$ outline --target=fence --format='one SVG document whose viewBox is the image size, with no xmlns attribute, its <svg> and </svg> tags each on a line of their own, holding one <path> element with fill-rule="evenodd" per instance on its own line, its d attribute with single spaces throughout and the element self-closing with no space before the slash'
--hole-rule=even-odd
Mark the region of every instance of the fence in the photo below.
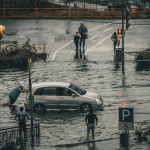
<svg viewBox="0 0 150 150">
<path fill-rule="evenodd" d="M 42 18 L 63 18 L 67 19 L 80 18 L 99 18 L 104 19 L 111 18 L 122 18 L 122 9 L 120 8 L 111 8 L 107 9 L 103 8 L 98 9 L 96 8 L 72 8 L 68 7 L 70 8 L 0 8 L 0 18 L 4 18 L 2 19 L 9 18 L 37 18 L 35 19 Z M 150 8 L 148 8 L 138 9 L 134 7 L 134 8 L 130 14 L 130 17 L 135 19 L 138 18 L 150 18 Z"/>
<path fill-rule="evenodd" d="M 17 127 L 8 127 L 10 128 L 6 128 L 0 129 L 0 146 L 2 146 L 6 143 L 10 142 L 12 139 L 16 139 L 16 140 L 20 138 L 21 138 L 19 133 L 19 128 Z M 38 122 L 37 124 L 33 124 L 34 137 L 40 137 L 40 125 Z M 31 125 L 26 125 L 26 138 L 29 138 L 30 140 L 31 136 Z M 25 137 L 24 135 L 23 138 Z"/>
<path fill-rule="evenodd" d="M 25 44 L 1 44 L 1 48 L 2 50 L 5 50 L 5 48 L 7 47 L 7 50 L 11 50 L 13 48 L 14 49 L 20 48 L 23 47 Z M 31 46 L 37 50 L 37 53 L 44 53 L 45 54 L 46 53 L 46 44 L 33 44 Z M 34 52 L 34 49 L 33 49 L 33 52 Z M 9 47 L 9 45 L 11 46 Z M 7 46 L 8 46 L 8 47 Z"/>
</svg>

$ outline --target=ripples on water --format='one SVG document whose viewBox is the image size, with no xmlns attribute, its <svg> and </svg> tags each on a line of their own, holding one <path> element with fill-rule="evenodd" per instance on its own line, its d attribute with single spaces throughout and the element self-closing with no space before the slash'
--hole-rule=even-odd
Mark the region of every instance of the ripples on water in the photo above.
<svg viewBox="0 0 150 150">
<path fill-rule="evenodd" d="M 99 141 L 103 139 L 110 140 L 114 140 L 115 144 L 114 145 L 114 149 L 118 147 L 119 135 L 118 126 L 118 107 L 134 107 L 136 111 L 144 111 L 149 110 L 149 106 L 147 105 L 149 102 L 149 85 L 150 87 L 149 78 L 150 72 L 144 70 L 139 72 L 135 70 L 134 63 L 128 62 L 124 65 L 128 66 L 125 71 L 125 75 L 122 74 L 121 69 L 121 64 L 116 64 L 111 61 L 90 61 L 86 60 L 86 64 L 88 64 L 87 70 L 75 70 L 78 64 L 77 60 L 71 59 L 68 61 L 62 62 L 58 61 L 50 62 L 36 62 L 33 66 L 33 77 L 32 81 L 38 81 L 36 82 L 45 81 L 62 81 L 71 82 L 89 91 L 100 93 L 104 100 L 104 111 L 100 111 L 94 112 L 98 115 L 99 123 L 97 127 L 96 125 L 95 141 Z M 48 110 L 46 114 L 40 115 L 34 114 L 34 122 L 40 122 L 41 130 L 41 135 L 40 142 L 37 146 L 36 149 L 44 148 L 45 150 L 51 148 L 56 149 L 60 149 L 69 144 L 75 145 L 79 145 L 85 140 L 86 136 L 86 128 L 84 120 L 85 117 L 88 112 L 83 113 L 79 111 L 75 110 Z M 8 100 L 8 94 L 11 89 L 19 85 L 20 82 L 24 81 L 27 88 L 28 86 L 28 72 L 20 70 L 3 70 L 0 74 L 0 101 Z M 1 115 L 0 118 L 0 126 L 4 128 L 6 125 L 18 125 L 14 119 L 15 114 L 23 104 L 25 99 L 25 94 L 21 94 L 19 98 L 15 104 L 11 107 L 4 106 L 0 106 Z M 138 116 L 134 116 L 136 121 L 148 120 L 148 116 L 142 116 L 140 119 Z M 27 143 L 26 147 L 30 146 Z M 118 139 L 116 142 L 114 139 Z"/>
</svg>

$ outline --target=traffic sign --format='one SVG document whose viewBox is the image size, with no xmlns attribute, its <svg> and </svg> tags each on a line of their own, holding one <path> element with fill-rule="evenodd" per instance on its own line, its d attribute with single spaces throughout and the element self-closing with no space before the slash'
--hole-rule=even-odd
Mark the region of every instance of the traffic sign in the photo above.
<svg viewBox="0 0 150 150">
<path fill-rule="evenodd" d="M 119 122 L 133 122 L 134 121 L 133 112 L 133 108 L 119 108 Z"/>
<path fill-rule="evenodd" d="M 5 26 L 0 25 L 0 42 L 2 42 L 4 31 L 5 33 Z"/>
<path fill-rule="evenodd" d="M 123 35 L 122 29 L 118 29 L 118 38 L 122 38 L 122 33 Z"/>
<path fill-rule="evenodd" d="M 118 125 L 118 129 L 121 130 L 134 130 L 134 122 L 119 122 Z"/>
<path fill-rule="evenodd" d="M 119 130 L 134 130 L 134 121 L 133 123 L 134 119 L 133 112 L 133 108 L 119 108 L 119 121 L 118 126 Z"/>
</svg>

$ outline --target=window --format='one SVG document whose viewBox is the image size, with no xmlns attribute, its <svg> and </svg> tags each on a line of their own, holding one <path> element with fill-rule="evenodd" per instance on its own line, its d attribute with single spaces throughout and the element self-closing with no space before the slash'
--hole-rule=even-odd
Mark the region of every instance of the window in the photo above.
<svg viewBox="0 0 150 150">
<path fill-rule="evenodd" d="M 40 88 L 36 90 L 34 94 L 35 95 L 41 95 L 42 89 L 43 88 Z"/>
<path fill-rule="evenodd" d="M 87 94 L 86 93 L 86 91 L 72 84 L 70 84 L 69 88 L 70 88 L 75 91 L 81 95 Z"/>
<path fill-rule="evenodd" d="M 43 88 L 43 95 L 45 95 L 56 96 L 56 87 L 47 87 Z"/>
<path fill-rule="evenodd" d="M 69 89 L 60 87 L 58 89 L 58 95 L 61 96 L 71 96 L 71 94 L 76 94 L 74 92 Z"/>
</svg>

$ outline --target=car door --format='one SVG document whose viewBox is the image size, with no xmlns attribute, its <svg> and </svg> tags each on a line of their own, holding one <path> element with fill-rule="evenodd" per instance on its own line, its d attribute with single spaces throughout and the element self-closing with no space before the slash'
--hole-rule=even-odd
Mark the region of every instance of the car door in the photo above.
<svg viewBox="0 0 150 150">
<path fill-rule="evenodd" d="M 42 89 L 41 102 L 47 107 L 45 108 L 54 109 L 58 109 L 58 98 L 56 92 L 56 87 L 45 87 Z"/>
<path fill-rule="evenodd" d="M 79 102 L 78 95 L 73 91 L 68 88 L 66 88 L 58 87 L 58 100 L 59 108 L 62 109 L 78 109 Z M 65 95 L 63 93 L 64 89 L 65 91 L 67 89 L 69 94 Z M 75 96 L 74 98 L 72 95 L 73 93 Z"/>
<path fill-rule="evenodd" d="M 41 99 L 42 92 L 42 88 L 38 88 L 34 93 L 34 105 L 36 104 L 40 104 L 39 103 L 41 104 Z"/>
</svg>

